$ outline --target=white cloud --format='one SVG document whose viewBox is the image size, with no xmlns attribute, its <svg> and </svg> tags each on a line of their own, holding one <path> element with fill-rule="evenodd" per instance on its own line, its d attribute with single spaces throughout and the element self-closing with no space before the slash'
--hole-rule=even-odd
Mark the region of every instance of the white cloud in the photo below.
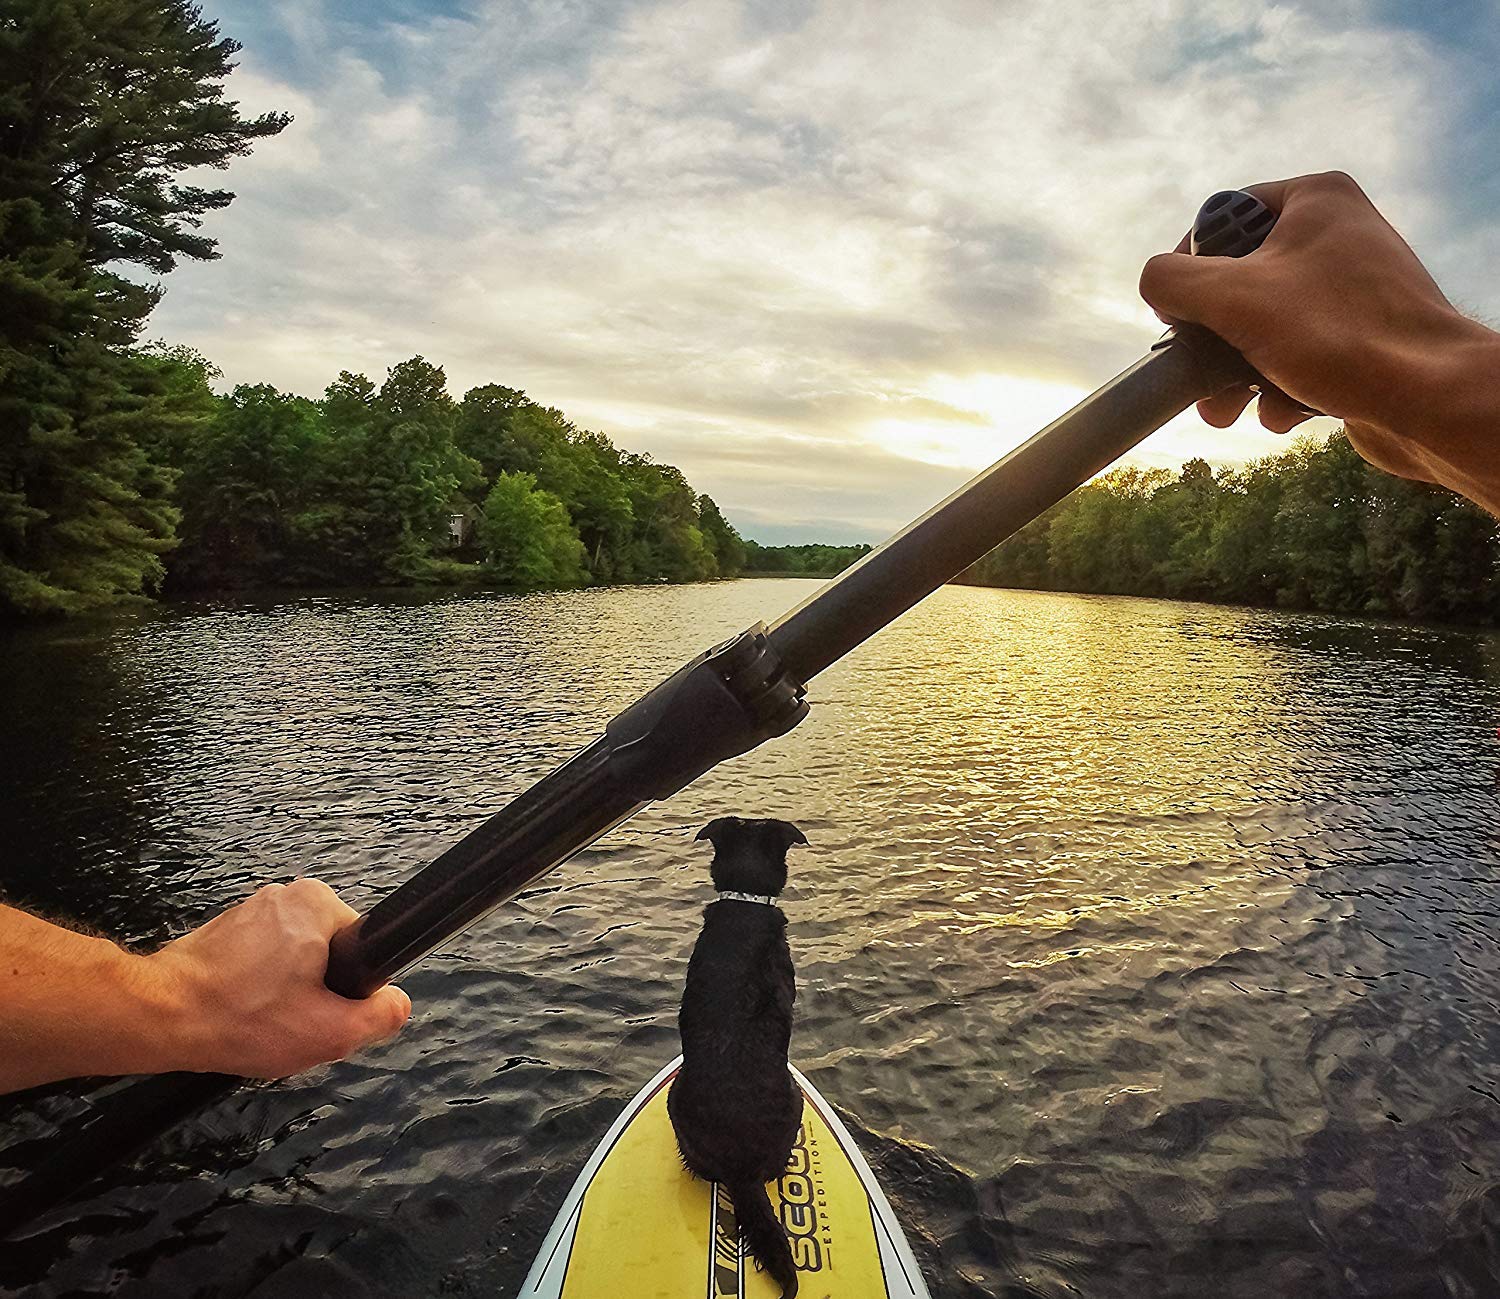
<svg viewBox="0 0 1500 1299">
<path fill-rule="evenodd" d="M 264 380 L 315 393 L 342 367 L 379 371 L 416 351 L 445 364 L 455 387 L 500 380 L 674 462 L 740 520 L 805 518 L 877 534 L 951 487 L 957 466 L 984 453 L 972 406 L 950 400 L 955 385 L 986 394 L 981 417 L 1012 443 L 1019 417 L 1045 422 L 1036 393 L 1088 391 L 1143 350 L 1155 332 L 1134 291 L 1140 262 L 1175 239 L 1203 195 L 1229 184 L 1336 166 L 1355 172 L 1422 251 L 1443 248 L 1447 217 L 1431 182 L 1456 103 L 1439 52 L 1412 34 L 1369 23 L 1360 4 L 1267 7 L 1256 0 L 1169 0 L 1057 5 L 948 0 L 913 8 L 824 0 L 780 21 L 726 0 L 641 5 L 608 24 L 589 6 L 488 4 L 472 22 L 447 19 L 367 31 L 356 55 L 318 9 L 286 3 L 265 16 L 317 72 L 298 81 L 259 59 L 252 29 L 231 90 L 253 108 L 290 107 L 299 121 L 231 173 L 241 200 L 213 223 L 225 260 L 176 274 L 155 330 L 208 351 L 234 381 Z M 1225 459 L 1271 449 L 1270 435 L 1213 432 L 1191 419 L 1147 443 L 1141 455 Z M 1494 281 L 1454 296 L 1500 309 Z"/>
</svg>

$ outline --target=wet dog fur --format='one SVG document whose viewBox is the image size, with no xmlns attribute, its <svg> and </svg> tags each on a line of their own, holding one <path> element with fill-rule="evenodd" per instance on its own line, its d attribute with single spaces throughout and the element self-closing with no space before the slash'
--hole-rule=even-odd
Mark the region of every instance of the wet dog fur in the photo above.
<svg viewBox="0 0 1500 1299">
<path fill-rule="evenodd" d="M 786 933 L 786 917 L 778 906 L 721 898 L 705 907 L 702 929 L 690 959 L 679 1019 L 684 1062 L 668 1093 L 668 1108 L 684 1163 L 696 1176 L 722 1184 L 733 1202 L 741 1235 L 751 1255 L 782 1287 L 782 1299 L 791 1299 L 797 1293 L 797 1278 L 788 1239 L 771 1206 L 765 1186 L 784 1172 L 801 1123 L 803 1097 L 787 1067 L 795 994 L 795 975 Z M 726 817 L 711 821 L 696 837 L 713 843 L 712 881 L 716 890 L 777 897 L 786 885 L 788 848 L 808 841 L 791 822 Z"/>
</svg>

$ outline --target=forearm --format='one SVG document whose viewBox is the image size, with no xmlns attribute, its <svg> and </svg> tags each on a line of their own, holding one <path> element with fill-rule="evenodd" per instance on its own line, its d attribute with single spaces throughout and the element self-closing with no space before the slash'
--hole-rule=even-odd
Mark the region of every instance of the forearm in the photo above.
<svg viewBox="0 0 1500 1299">
<path fill-rule="evenodd" d="M 187 1019 L 170 982 L 150 958 L 130 953 L 109 940 L 67 930 L 13 908 L 0 906 L 0 1093 L 72 1077 L 152 1072 L 178 1067 Z"/>
</svg>

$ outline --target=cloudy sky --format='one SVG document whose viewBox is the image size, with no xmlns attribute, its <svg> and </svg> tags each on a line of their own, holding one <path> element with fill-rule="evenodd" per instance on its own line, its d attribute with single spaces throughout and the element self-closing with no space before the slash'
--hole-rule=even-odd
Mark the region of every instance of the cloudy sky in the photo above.
<svg viewBox="0 0 1500 1299">
<path fill-rule="evenodd" d="M 1174 243 L 1203 197 L 1221 187 L 1335 167 L 1356 175 L 1466 310 L 1500 317 L 1500 14 L 1492 0 L 1333 0 L 1277 5 L 1258 0 L 769 0 L 615 0 L 206 0 L 204 10 L 245 46 L 228 91 L 249 111 L 290 110 L 296 122 L 228 173 L 239 200 L 209 222 L 224 257 L 174 272 L 152 332 L 203 349 L 233 382 L 264 381 L 315 396 L 341 368 L 373 375 L 417 352 L 444 366 L 455 395 L 480 382 L 500 381 L 683 469 L 749 535 L 764 540 L 878 539 L 1132 361 L 1160 331 L 1134 288 L 1144 258 Z M 1135 457 L 1151 464 L 1241 460 L 1279 445 L 1249 418 L 1223 433 L 1188 415 L 1153 437 Z"/>
</svg>

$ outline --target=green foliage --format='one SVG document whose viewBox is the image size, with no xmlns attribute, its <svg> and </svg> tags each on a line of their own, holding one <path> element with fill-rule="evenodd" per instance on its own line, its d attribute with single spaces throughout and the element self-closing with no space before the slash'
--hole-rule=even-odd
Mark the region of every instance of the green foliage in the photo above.
<svg viewBox="0 0 1500 1299">
<path fill-rule="evenodd" d="M 619 564 L 622 580 L 692 581 L 718 576 L 715 555 L 699 527 L 698 497 L 677 468 L 655 463 L 649 456 L 628 453 L 621 456 L 621 470 L 633 517 L 632 531 Z"/>
<path fill-rule="evenodd" d="M 1164 470 L 1116 469 L 1081 488 L 968 570 L 964 580 L 989 585 L 1211 599 L 1309 609 L 1487 623 L 1500 616 L 1500 533 L 1494 520 L 1477 507 L 1444 490 L 1391 477 L 1367 465 L 1340 432 L 1323 443 L 1305 439 L 1283 454 L 1216 473 L 1203 460 L 1192 460 L 1175 476 Z"/>
<path fill-rule="evenodd" d="M 699 526 L 707 546 L 713 557 L 717 576 L 733 576 L 744 570 L 747 553 L 747 544 L 725 518 L 716 503 L 706 495 L 701 495 L 697 502 Z"/>
<path fill-rule="evenodd" d="M 176 182 L 181 173 L 198 167 L 221 168 L 248 151 L 255 140 L 279 133 L 292 119 L 274 112 L 247 121 L 221 94 L 239 44 L 219 36 L 216 25 L 185 0 L 0 0 L 0 120 L 10 184 L 39 201 L 64 238 L 78 243 L 91 267 L 131 262 L 161 274 L 173 269 L 178 257 L 215 258 L 214 241 L 197 233 L 203 214 L 231 203 L 232 192 Z"/>
<path fill-rule="evenodd" d="M 157 464 L 180 467 L 184 464 L 197 438 L 218 413 L 218 399 L 210 385 L 222 378 L 222 372 L 204 356 L 191 347 L 154 341 L 136 349 L 135 357 L 139 372 L 153 392 L 160 397 L 159 418 L 152 423 L 142 439 L 142 449 Z"/>
<path fill-rule="evenodd" d="M 604 435 L 575 428 L 560 412 L 538 406 L 516 390 L 492 384 L 471 390 L 459 404 L 447 394 L 443 370 L 418 357 L 395 366 L 379 389 L 365 376 L 342 372 L 317 403 L 261 385 L 239 387 L 227 398 L 207 397 L 207 412 L 189 439 L 164 440 L 181 467 L 182 542 L 169 576 L 176 587 L 473 581 L 479 573 L 506 584 L 541 585 L 596 581 L 692 580 L 737 574 L 744 563 L 744 543 L 710 498 L 697 496 L 678 470 L 617 450 Z M 199 410 L 207 364 L 190 352 L 155 349 L 146 360 L 169 380 L 185 409 Z"/>
<path fill-rule="evenodd" d="M 478 530 L 488 572 L 498 582 L 529 587 L 575 583 L 583 580 L 585 549 L 561 499 L 537 486 L 536 478 L 528 472 L 499 472 L 484 502 Z"/>
<path fill-rule="evenodd" d="M 358 550 L 342 556 L 343 566 L 371 579 L 407 581 L 425 578 L 427 562 L 445 531 L 460 489 L 479 483 L 479 468 L 455 446 L 456 405 L 446 391 L 443 371 L 417 356 L 392 368 L 382 388 L 358 406 L 339 395 L 334 409 L 344 409 L 352 421 L 341 429 L 333 419 L 330 470 L 323 478 L 358 539 Z"/>
<path fill-rule="evenodd" d="M 873 548 L 867 544 L 845 545 L 810 544 L 774 546 L 765 546 L 746 540 L 744 568 L 748 573 L 772 575 L 833 576 L 856 562 Z"/>
<path fill-rule="evenodd" d="M 133 358 L 84 337 L 60 340 L 48 359 L 27 356 L 0 379 L 0 554 L 0 611 L 16 614 L 79 612 L 156 590 L 163 577 L 162 555 L 171 548 L 177 514 L 170 501 L 173 473 L 148 459 L 142 448 L 158 426 L 174 419 L 170 400 Z"/>
<path fill-rule="evenodd" d="M 136 354 L 130 349 L 158 293 L 119 274 L 129 264 L 163 274 L 181 257 L 212 258 L 214 242 L 196 232 L 203 213 L 226 205 L 233 195 L 177 182 L 188 168 L 220 167 L 287 123 L 279 114 L 244 121 L 221 93 L 236 50 L 193 6 L 171 0 L 0 0 L 0 614 L 73 612 L 148 593 L 159 585 L 176 524 L 169 453 L 207 413 L 202 391 L 182 371 L 182 357 Z"/>
<path fill-rule="evenodd" d="M 619 452 L 603 435 L 577 429 L 559 410 L 534 404 L 522 392 L 499 385 L 485 385 L 467 392 L 460 409 L 458 445 L 477 462 L 485 481 L 493 481 L 500 472 L 526 472 L 565 502 L 587 551 L 591 573 L 598 581 L 630 578 L 621 561 L 630 541 L 634 516 Z"/>
<path fill-rule="evenodd" d="M 447 394 L 442 370 L 417 357 L 394 367 L 378 391 L 368 378 L 343 372 L 318 403 L 264 385 L 242 386 L 219 401 L 214 418 L 185 456 L 180 495 L 185 513 L 182 547 L 173 564 L 172 579 L 181 586 L 417 581 L 433 578 L 432 565 L 445 545 L 454 504 L 462 489 L 479 482 L 477 467 L 454 446 L 455 404 Z"/>
<path fill-rule="evenodd" d="M 185 258 L 217 256 L 200 223 L 234 195 L 187 181 L 222 167 L 289 123 L 282 113 L 245 119 L 223 93 L 237 48 L 187 0 L 0 0 L 0 615 L 72 612 L 153 594 L 165 580 L 181 585 L 471 580 L 479 569 L 506 583 L 697 580 L 751 571 L 832 575 L 869 547 L 763 547 L 742 540 L 710 498 L 698 495 L 677 469 L 620 449 L 514 388 L 486 384 L 453 401 L 442 370 L 417 356 L 392 368 L 383 386 L 346 371 L 315 402 L 256 384 L 215 396 L 216 369 L 191 349 L 135 344 L 160 291 L 124 276 L 131 266 L 159 277 Z M 1462 499 L 1371 470 L 1341 437 L 1227 472 L 1193 460 L 1178 474 L 1122 468 L 1086 486 L 974 566 L 970 581 L 1218 599 L 1492 623 L 1500 609 L 1496 523 Z"/>
<path fill-rule="evenodd" d="M 457 436 L 458 446 L 477 463 L 486 482 L 494 482 L 501 473 L 531 473 L 539 487 L 562 501 L 585 549 L 586 575 L 593 581 L 690 581 L 737 574 L 742 569 L 742 542 L 710 498 L 700 498 L 679 471 L 642 455 L 622 452 L 603 434 L 578 428 L 559 410 L 539 406 L 518 390 L 498 385 L 486 385 L 469 390 L 460 406 Z"/>
<path fill-rule="evenodd" d="M 238 47 L 185 0 L 0 0 L 0 613 L 70 612 L 152 593 L 166 580 L 180 587 L 283 583 L 449 581 L 472 577 L 482 548 L 489 572 L 514 582 L 690 580 L 736 573 L 744 546 L 712 501 L 700 499 L 677 470 L 620 450 L 514 389 L 486 384 L 454 402 L 439 368 L 418 357 L 394 367 L 381 387 L 344 372 L 317 403 L 255 384 L 215 397 L 216 369 L 189 348 L 134 344 L 159 292 L 123 277 L 123 267 L 169 273 L 180 259 L 217 256 L 201 219 L 232 201 L 231 192 L 185 181 L 222 167 L 289 123 L 282 113 L 244 119 L 222 91 Z"/>
<path fill-rule="evenodd" d="M 269 385 L 242 385 L 217 403 L 216 415 L 189 449 L 178 489 L 184 510 L 181 548 L 173 563 L 173 578 L 182 585 L 219 586 L 282 581 L 297 545 L 297 520 L 320 436 L 316 404 L 280 393 Z"/>
</svg>

